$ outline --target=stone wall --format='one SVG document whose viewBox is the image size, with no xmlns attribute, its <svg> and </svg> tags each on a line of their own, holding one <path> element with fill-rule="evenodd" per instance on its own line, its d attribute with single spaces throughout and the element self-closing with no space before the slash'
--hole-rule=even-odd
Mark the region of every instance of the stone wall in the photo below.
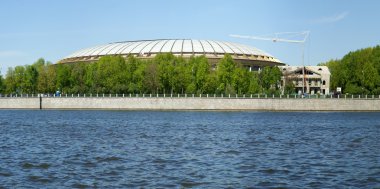
<svg viewBox="0 0 380 189">
<path fill-rule="evenodd" d="M 380 99 L 270 99 L 256 99 L 212 98 L 118 98 L 114 97 L 110 98 L 84 98 L 42 98 L 41 109 L 95 109 L 130 110 L 253 110 L 276 111 L 380 111 Z M 0 109 L 40 109 L 40 98 L 0 98 Z"/>
<path fill-rule="evenodd" d="M 39 109 L 40 107 L 40 99 L 38 98 L 0 98 L 0 109 Z"/>
</svg>

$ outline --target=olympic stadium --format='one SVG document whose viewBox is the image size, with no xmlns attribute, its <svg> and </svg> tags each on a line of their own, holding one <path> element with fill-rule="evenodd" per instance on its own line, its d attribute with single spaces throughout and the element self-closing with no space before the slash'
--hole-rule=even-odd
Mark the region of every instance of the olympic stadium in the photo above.
<svg viewBox="0 0 380 189">
<path fill-rule="evenodd" d="M 186 58 L 203 55 L 207 57 L 210 63 L 215 65 L 226 54 L 230 54 L 235 62 L 239 62 L 250 70 L 257 70 L 265 66 L 281 66 L 285 64 L 271 55 L 261 50 L 254 47 L 242 44 L 221 41 L 209 40 L 179 39 L 161 39 L 157 40 L 148 40 L 130 41 L 118 42 L 100 45 L 83 49 L 75 52 L 59 61 L 58 63 L 94 62 L 103 56 L 113 56 L 120 55 L 124 57 L 131 55 L 143 59 L 151 59 L 160 53 L 171 53 L 176 56 L 181 56 Z"/>
</svg>

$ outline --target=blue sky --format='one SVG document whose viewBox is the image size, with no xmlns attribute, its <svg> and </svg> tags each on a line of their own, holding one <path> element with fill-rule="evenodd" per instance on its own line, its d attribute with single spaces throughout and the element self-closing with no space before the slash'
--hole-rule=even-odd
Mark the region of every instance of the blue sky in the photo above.
<svg viewBox="0 0 380 189">
<path fill-rule="evenodd" d="M 306 0 L 236 0 L 232 1 L 212 0 L 198 0 L 188 1 L 168 0 L 154 1 L 146 0 L 142 1 L 112 0 L 66 0 L 62 1 L 40 0 L 3 0 L 0 7 L 0 60 L 1 74 L 5 74 L 8 67 L 20 65 L 31 64 L 41 57 L 54 63 L 77 50 L 95 45 L 119 41 L 147 39 L 179 38 L 208 39 L 238 42 L 259 48 L 271 54 L 287 64 L 294 65 L 301 65 L 302 49 L 300 44 L 276 43 L 265 41 L 231 38 L 228 34 L 255 35 L 261 35 L 279 32 L 300 31 L 311 30 L 310 37 L 305 44 L 305 65 L 314 65 L 331 59 L 340 58 L 345 54 L 350 51 L 380 44 L 380 28 L 379 24 L 380 12 L 380 1 L 374 0 L 320 0 L 316 1 Z"/>
</svg>

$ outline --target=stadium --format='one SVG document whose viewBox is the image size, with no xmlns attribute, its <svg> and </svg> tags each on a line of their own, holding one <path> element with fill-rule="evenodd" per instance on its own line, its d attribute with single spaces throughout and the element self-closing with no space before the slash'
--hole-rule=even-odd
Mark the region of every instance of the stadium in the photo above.
<svg viewBox="0 0 380 189">
<path fill-rule="evenodd" d="M 206 56 L 211 64 L 215 65 L 226 54 L 230 54 L 235 61 L 240 63 L 249 70 L 258 70 L 262 67 L 267 66 L 281 66 L 285 64 L 271 55 L 257 48 L 237 43 L 209 40 L 177 39 L 161 39 L 157 40 L 150 40 L 128 41 L 111 43 L 83 49 L 73 53 L 59 61 L 58 63 L 93 62 L 106 55 L 113 56 L 120 55 L 124 57 L 131 55 L 143 59 L 151 59 L 160 53 L 171 53 L 176 56 L 181 56 L 185 58 L 202 55 Z"/>
</svg>

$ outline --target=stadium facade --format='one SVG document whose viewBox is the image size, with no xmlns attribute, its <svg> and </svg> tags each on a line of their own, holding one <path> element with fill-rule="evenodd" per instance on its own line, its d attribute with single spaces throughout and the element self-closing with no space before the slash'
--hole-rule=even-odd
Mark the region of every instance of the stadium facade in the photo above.
<svg viewBox="0 0 380 189">
<path fill-rule="evenodd" d="M 204 55 L 208 58 L 211 64 L 216 65 L 219 60 L 224 57 L 225 54 L 230 54 L 235 61 L 240 63 L 249 70 L 258 70 L 263 67 L 268 66 L 281 66 L 285 64 L 271 55 L 257 48 L 237 43 L 209 40 L 177 39 L 161 39 L 159 40 L 146 40 L 132 41 L 118 42 L 100 45 L 80 50 L 62 59 L 57 63 L 93 62 L 104 56 L 110 55 L 111 56 L 119 55 L 125 57 L 132 55 L 141 59 L 151 59 L 160 53 L 171 53 L 176 56 L 181 56 L 185 58 Z"/>
</svg>

